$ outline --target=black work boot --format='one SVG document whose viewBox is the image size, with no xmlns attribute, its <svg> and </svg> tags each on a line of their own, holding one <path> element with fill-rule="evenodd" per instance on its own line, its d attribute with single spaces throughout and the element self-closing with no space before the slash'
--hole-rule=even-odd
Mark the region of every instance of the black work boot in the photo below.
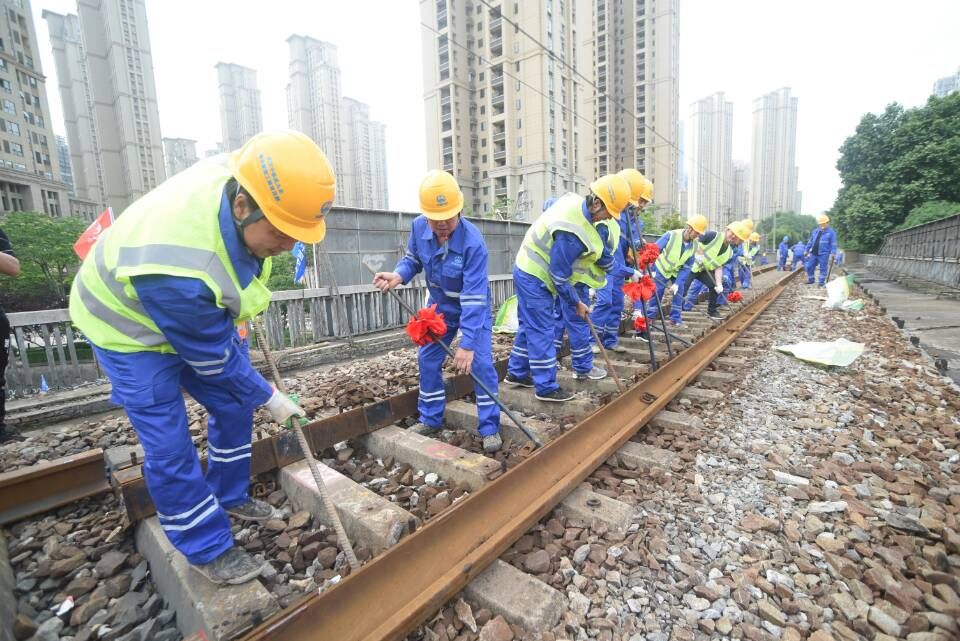
<svg viewBox="0 0 960 641">
<path fill-rule="evenodd" d="M 258 499 L 252 498 L 245 503 L 224 509 L 229 514 L 243 520 L 250 521 L 264 521 L 273 517 L 275 512 L 274 508 L 267 503 Z"/>
<path fill-rule="evenodd" d="M 244 550 L 234 546 L 209 563 L 200 565 L 190 565 L 197 571 L 214 584 L 219 585 L 229 584 L 234 585 L 241 584 L 254 579 L 259 575 L 263 568 L 264 564 L 257 561 Z"/>
</svg>

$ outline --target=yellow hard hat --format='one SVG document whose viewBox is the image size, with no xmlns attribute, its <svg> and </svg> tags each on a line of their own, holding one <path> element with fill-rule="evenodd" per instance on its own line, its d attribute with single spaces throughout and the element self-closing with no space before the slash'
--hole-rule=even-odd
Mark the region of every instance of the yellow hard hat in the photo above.
<svg viewBox="0 0 960 641">
<path fill-rule="evenodd" d="M 336 180 L 334 171 L 323 151 L 308 136 L 294 131 L 282 130 L 257 134 L 229 156 L 228 166 L 233 176 L 250 196 L 254 199 L 268 221 L 281 232 L 297 240 L 307 243 L 319 242 L 325 237 L 326 227 L 324 218 L 332 206 L 336 191 Z"/>
<path fill-rule="evenodd" d="M 748 233 L 752 233 L 754 229 L 754 222 L 750 219 L 748 218 L 741 221 L 744 224 L 748 231 Z"/>
<path fill-rule="evenodd" d="M 424 215 L 431 220 L 444 220 L 454 217 L 463 210 L 464 197 L 455 179 L 450 173 L 440 170 L 431 170 L 426 176 L 421 183 L 419 190 L 420 208 Z"/>
<path fill-rule="evenodd" d="M 752 242 L 756 242 L 760 240 L 760 234 L 756 232 L 752 232 L 750 235 L 750 241 Z"/>
<path fill-rule="evenodd" d="M 632 206 L 639 206 L 639 200 L 642 196 L 645 178 L 639 171 L 633 168 L 627 168 L 615 174 L 625 179 L 629 185 L 631 194 L 629 202 Z"/>
<path fill-rule="evenodd" d="M 708 222 L 707 218 L 703 215 L 699 214 L 695 214 L 688 217 L 686 224 L 699 234 L 704 234 L 707 228 Z"/>
<path fill-rule="evenodd" d="M 745 221 L 735 221 L 727 226 L 727 229 L 733 232 L 741 241 L 747 241 L 751 233 L 746 225 Z"/>
<path fill-rule="evenodd" d="M 607 174 L 597 179 L 590 184 L 590 189 L 604 204 L 609 213 L 616 219 L 620 219 L 620 213 L 629 204 L 631 195 L 630 185 L 623 177 L 612 174 Z"/>
<path fill-rule="evenodd" d="M 821 214 L 816 217 L 816 221 L 818 225 L 820 224 L 824 224 L 829 223 L 830 220 L 828 216 L 824 214 Z"/>
<path fill-rule="evenodd" d="M 643 189 L 641 192 L 640 197 L 647 201 L 647 202 L 651 202 L 653 198 L 654 188 L 652 181 L 645 177 L 643 177 L 644 184 Z"/>
</svg>

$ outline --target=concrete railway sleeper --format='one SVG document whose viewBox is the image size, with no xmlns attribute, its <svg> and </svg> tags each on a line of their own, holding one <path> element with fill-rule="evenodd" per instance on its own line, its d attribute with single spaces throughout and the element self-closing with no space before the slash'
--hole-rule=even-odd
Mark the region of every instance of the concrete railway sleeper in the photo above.
<svg viewBox="0 0 960 641">
<path fill-rule="evenodd" d="M 351 541 L 362 550 L 361 560 L 393 558 L 409 541 L 425 539 L 418 531 L 447 522 L 464 506 L 499 484 L 491 481 L 514 473 L 524 461 L 539 462 L 521 434 L 511 434 L 509 422 L 502 423 L 507 447 L 493 459 L 485 457 L 471 429 L 476 419 L 475 405 L 455 400 L 449 403 L 444 431 L 430 439 L 400 429 L 415 412 L 415 395 L 406 393 L 377 404 L 316 422 L 310 438 L 315 451 L 335 453 L 324 461 L 324 479 L 339 488 L 338 501 Z M 364 569 L 318 600 L 315 596 L 281 612 L 301 597 L 333 585 L 348 572 L 328 537 L 315 488 L 294 444 L 283 435 L 254 443 L 254 474 L 259 474 L 258 491 L 268 487 L 284 518 L 271 529 L 234 528 L 239 542 L 255 553 L 260 547 L 274 569 L 248 587 L 205 590 L 164 540 L 135 464 L 114 472 L 113 480 L 124 499 L 130 521 L 145 519 L 136 529 L 136 545 L 152 569 L 157 589 L 177 612 L 177 625 L 183 633 L 203 630 L 211 640 L 233 638 L 275 613 L 280 627 L 270 619 L 247 638 L 257 638 L 263 629 L 279 634 L 299 629 L 294 612 L 310 609 L 368 575 Z M 493 544 L 503 549 L 516 541 L 522 551 L 527 528 L 510 519 L 507 539 L 467 545 L 474 551 L 453 565 L 461 571 L 427 599 L 421 592 L 387 622 L 394 626 L 383 636 L 344 636 L 327 625 L 306 633 L 332 638 L 399 638 L 469 580 L 463 594 L 484 618 L 489 612 L 531 631 L 553 625 L 567 605 L 564 595 L 535 577 L 538 561 L 516 561 L 521 570 L 507 562 L 517 555 L 508 551 L 481 573 L 480 564 L 494 559 Z M 574 471 L 549 481 L 548 500 L 558 504 L 547 524 L 625 534 L 632 512 L 610 495 L 608 474 L 596 475 L 616 458 L 615 472 L 625 481 L 638 470 L 670 468 L 670 452 L 625 439 L 626 428 L 638 419 L 625 416 L 638 411 L 658 429 L 695 425 L 696 418 L 661 410 L 670 398 L 632 389 L 616 403 L 630 403 L 612 420 L 625 421 L 612 439 L 625 442 L 606 456 L 592 455 L 593 468 L 572 456 L 568 444 L 556 469 Z M 563 405 L 541 403 L 523 390 L 501 389 L 505 402 L 525 415 L 525 423 L 547 442 L 572 429 L 577 422 L 616 394 L 612 381 L 569 382 L 580 390 L 575 401 Z M 642 343 L 625 339 L 629 351 L 615 356 L 622 377 L 631 384 L 647 375 L 648 352 Z M 693 314 L 679 334 L 698 348 L 708 326 Z M 469 394 L 467 377 L 452 377 L 447 384 L 448 399 Z M 730 383 L 722 371 L 706 370 L 697 380 L 706 388 Z M 270 579 L 293 566 L 294 579 L 278 591 Z M 680 353 L 667 373 L 687 370 L 692 358 Z M 704 339 L 726 339 L 735 318 Z M 610 404 L 583 422 L 610 421 Z M 536 511 L 528 506 L 518 513 L 533 525 Z M 588 444 L 604 453 L 612 446 L 594 438 Z M 20 506 L 5 521 L 12 521 L 32 512 Z M 88 494 L 107 490 L 101 474 L 101 487 L 87 487 Z M 496 586 L 501 597 L 491 598 L 489 586 Z M 757 313 L 746 310 L 736 318 L 751 318 Z M 553 505 L 536 508 L 545 517 Z M 265 543 L 277 537 L 286 547 Z M 682 390 L 678 378 L 668 389 Z M 504 585 L 515 585 L 515 592 L 503 592 Z M 317 570 L 305 577 L 305 566 Z"/>
</svg>

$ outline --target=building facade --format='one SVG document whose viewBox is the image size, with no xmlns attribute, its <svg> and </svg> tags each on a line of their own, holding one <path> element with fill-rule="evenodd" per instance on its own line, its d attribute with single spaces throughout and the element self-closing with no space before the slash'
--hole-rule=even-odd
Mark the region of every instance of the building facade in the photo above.
<svg viewBox="0 0 960 641">
<path fill-rule="evenodd" d="M 719 92 L 693 103 L 687 124 L 690 140 L 688 155 L 688 213 L 701 214 L 707 217 L 711 228 L 716 229 L 723 227 L 730 220 L 733 210 L 734 190 L 732 148 L 733 140 L 733 103 L 726 100 L 723 93 Z"/>
<path fill-rule="evenodd" d="M 594 103 L 593 118 L 596 124 L 593 155 L 594 175 L 600 175 L 618 171 L 626 167 L 635 167 L 655 183 L 654 204 L 667 210 L 680 210 L 679 189 L 679 0 L 591 0 L 592 28 L 583 31 L 586 36 L 585 46 L 591 55 L 593 78 L 596 88 L 591 97 Z"/>
<path fill-rule="evenodd" d="M 934 83 L 933 94 L 939 97 L 943 97 L 960 90 L 960 69 L 959 67 L 956 73 L 939 79 Z"/>
<path fill-rule="evenodd" d="M 386 157 L 384 143 L 384 125 L 370 120 L 368 105 L 345 96 L 342 101 L 342 110 L 343 154 L 347 164 L 344 171 L 344 181 L 338 189 L 338 200 L 350 206 L 366 209 L 387 209 L 388 199 L 386 179 Z"/>
<path fill-rule="evenodd" d="M 191 139 L 173 138 L 162 138 L 164 154 L 166 176 L 170 177 L 191 166 L 199 160 L 196 151 L 196 141 Z"/>
<path fill-rule="evenodd" d="M 800 194 L 797 189 L 798 171 L 795 160 L 798 98 L 791 96 L 790 88 L 782 88 L 754 100 L 750 195 L 750 215 L 758 223 L 774 212 L 783 211 L 800 212 Z"/>
<path fill-rule="evenodd" d="M 538 216 L 546 199 L 570 192 L 584 193 L 592 174 L 586 151 L 594 134 L 589 114 L 580 113 L 584 105 L 580 94 L 586 90 L 582 74 L 589 74 L 589 60 L 576 45 L 590 25 L 589 6 L 568 0 L 546 0 L 540 2 L 490 1 L 491 8 L 480 2 L 455 2 L 448 0 L 420 0 L 422 30 L 424 97 L 428 167 L 447 170 L 456 176 L 465 197 L 465 208 L 473 215 L 529 220 Z"/>
<path fill-rule="evenodd" d="M 729 220 L 725 221 L 727 224 L 735 220 L 740 220 L 750 216 L 749 209 L 749 196 L 750 172 L 749 165 L 744 162 L 734 161 L 732 174 L 733 194 L 731 209 L 732 215 Z"/>
<path fill-rule="evenodd" d="M 60 181 L 67 185 L 70 195 L 75 197 L 75 192 L 70 157 L 70 152 L 68 143 L 65 136 L 55 135 L 55 141 L 57 154 L 57 158 L 60 172 Z"/>
<path fill-rule="evenodd" d="M 237 149 L 250 138 L 263 129 L 260 94 L 255 70 L 235 64 L 220 62 L 215 67 L 217 71 L 220 102 L 220 115 L 222 135 L 222 148 L 228 151 Z"/>
<path fill-rule="evenodd" d="M 29 0 L 0 0 L 0 92 L 0 208 L 3 212 L 16 211 L 33 211 L 55 216 L 69 215 L 69 188 L 62 180 L 55 139 L 50 119 L 49 108 L 31 6 Z"/>
<path fill-rule="evenodd" d="M 78 0 L 78 16 L 66 16 L 45 11 L 44 17 L 48 20 L 58 73 L 78 196 L 112 207 L 117 216 L 131 203 L 164 180 L 165 174 L 150 42 L 144 0 Z"/>
</svg>

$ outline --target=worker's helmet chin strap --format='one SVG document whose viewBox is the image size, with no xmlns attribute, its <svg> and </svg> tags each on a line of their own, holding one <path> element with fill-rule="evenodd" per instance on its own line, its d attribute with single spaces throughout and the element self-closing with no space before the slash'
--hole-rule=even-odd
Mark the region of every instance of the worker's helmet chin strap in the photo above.
<svg viewBox="0 0 960 641">
<path fill-rule="evenodd" d="M 243 231 L 248 226 L 266 217 L 261 210 L 258 208 L 249 212 L 249 213 L 244 219 L 240 220 L 233 216 L 234 225 L 237 231 L 241 241 L 246 248 L 247 246 Z M 235 202 L 237 197 L 240 193 L 241 187 L 238 182 L 237 187 L 234 195 L 233 202 Z"/>
</svg>

